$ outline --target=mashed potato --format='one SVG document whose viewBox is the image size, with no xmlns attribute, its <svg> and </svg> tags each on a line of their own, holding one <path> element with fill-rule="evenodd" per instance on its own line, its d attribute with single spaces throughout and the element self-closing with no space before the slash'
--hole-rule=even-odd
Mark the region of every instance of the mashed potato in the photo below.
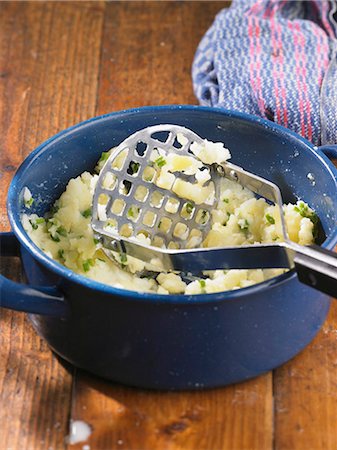
<svg viewBox="0 0 337 450">
<path fill-rule="evenodd" d="M 220 270 L 205 272 L 205 279 L 198 279 L 188 284 L 183 281 L 179 275 L 172 273 L 162 273 L 152 278 L 142 278 L 134 274 L 145 267 L 145 263 L 130 257 L 120 256 L 120 267 L 110 260 L 102 250 L 101 245 L 94 237 L 91 225 L 91 216 L 92 200 L 99 173 L 109 155 L 109 152 L 103 154 L 96 168 L 96 175 L 85 172 L 78 177 L 69 181 L 65 191 L 55 203 L 51 211 L 43 218 L 33 214 L 23 214 L 22 223 L 33 242 L 50 257 L 77 273 L 100 282 L 117 287 L 131 290 L 164 294 L 192 294 L 211 293 L 247 287 L 283 273 L 284 269 Z M 278 208 L 270 205 L 262 198 L 257 199 L 252 192 L 233 181 L 224 178 L 221 183 L 221 193 L 217 208 L 212 211 L 212 227 L 202 245 L 204 247 L 218 247 L 259 243 L 269 243 L 282 240 L 282 230 Z M 290 239 L 302 245 L 314 243 L 315 227 L 318 218 L 310 207 L 302 201 L 298 201 L 295 205 L 289 204 L 283 206 L 284 213 Z M 186 157 L 177 159 L 169 157 L 158 176 L 159 184 L 166 186 L 173 171 L 190 170 L 199 181 L 197 194 L 189 187 L 189 198 L 194 199 L 202 197 L 206 198 L 209 194 L 204 185 L 207 180 L 204 175 L 200 175 L 200 166 Z M 195 154 L 206 162 L 215 160 L 224 150 L 223 146 L 205 141 L 205 147 L 195 149 Z M 175 190 L 178 194 L 182 188 L 186 197 L 186 186 L 177 185 Z M 195 239 L 195 246 L 201 244 Z"/>
</svg>

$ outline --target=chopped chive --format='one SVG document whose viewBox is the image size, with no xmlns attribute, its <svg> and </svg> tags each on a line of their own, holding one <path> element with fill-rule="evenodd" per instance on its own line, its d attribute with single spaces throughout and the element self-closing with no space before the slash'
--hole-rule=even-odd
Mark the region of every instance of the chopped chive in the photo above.
<svg viewBox="0 0 337 450">
<path fill-rule="evenodd" d="M 192 203 L 188 202 L 187 204 L 186 202 L 186 212 L 189 214 L 191 214 L 193 210 L 194 206 Z"/>
<path fill-rule="evenodd" d="M 64 249 L 59 249 L 58 252 L 58 257 L 62 260 L 64 260 Z"/>
<path fill-rule="evenodd" d="M 302 201 L 297 204 L 299 205 L 294 206 L 294 210 L 299 213 L 302 217 L 310 219 L 314 226 L 313 229 L 313 234 L 314 240 L 316 240 L 318 236 L 318 229 L 319 219 L 317 215 L 314 211 L 309 211 L 308 205 L 307 205 Z"/>
<path fill-rule="evenodd" d="M 67 232 L 65 228 L 62 226 L 61 226 L 57 228 L 56 232 L 63 237 L 66 237 L 67 236 Z"/>
<path fill-rule="evenodd" d="M 267 215 L 265 216 L 268 223 L 269 222 L 271 224 L 275 224 L 275 220 L 274 217 L 269 214 L 265 214 Z"/>
<path fill-rule="evenodd" d="M 206 283 L 205 280 L 201 279 L 199 281 L 198 279 L 201 288 L 205 288 L 206 287 Z"/>
<path fill-rule="evenodd" d="M 35 222 L 36 224 L 40 224 L 45 223 L 45 219 L 43 218 L 37 218 Z"/>
<path fill-rule="evenodd" d="M 33 229 L 34 230 L 38 229 L 38 225 L 34 222 L 31 220 L 29 220 L 30 223 Z"/>
<path fill-rule="evenodd" d="M 136 214 L 137 216 L 139 213 L 140 209 L 136 207 L 130 207 L 127 213 L 127 217 L 134 218 Z"/>
<path fill-rule="evenodd" d="M 85 218 L 87 218 L 91 216 L 92 214 L 92 209 L 91 207 L 87 209 L 82 212 L 81 215 Z"/>
<path fill-rule="evenodd" d="M 205 210 L 203 210 L 200 217 L 200 224 L 202 224 L 202 225 L 206 223 L 207 221 L 207 211 Z"/>
<path fill-rule="evenodd" d="M 201 289 L 201 293 L 206 293 L 206 284 L 205 280 L 201 279 L 197 280 L 199 281 L 199 284 Z"/>
<path fill-rule="evenodd" d="M 161 156 L 154 161 L 157 166 L 159 167 L 163 167 L 166 163 L 166 161 L 163 156 Z"/>
<path fill-rule="evenodd" d="M 93 241 L 96 246 L 100 241 L 98 240 L 100 239 L 95 238 L 93 238 Z"/>
<path fill-rule="evenodd" d="M 58 212 L 59 208 L 60 207 L 54 204 L 51 209 L 50 212 L 52 215 L 53 215 Z"/>
<path fill-rule="evenodd" d="M 26 207 L 29 208 L 31 207 L 34 201 L 34 200 L 31 196 L 31 198 L 27 200 L 24 202 Z"/>
<path fill-rule="evenodd" d="M 131 160 L 130 167 L 132 174 L 133 174 L 137 173 L 140 165 L 139 163 L 132 161 Z"/>
<path fill-rule="evenodd" d="M 55 242 L 60 242 L 60 240 L 59 236 L 55 235 L 54 237 L 51 233 L 50 235 L 51 239 Z"/>
<path fill-rule="evenodd" d="M 124 253 L 120 253 L 120 261 L 123 267 L 124 266 L 125 266 L 127 262 L 127 255 Z"/>
<path fill-rule="evenodd" d="M 225 203 L 229 203 L 229 199 L 228 198 L 224 198 L 223 201 Z"/>
<path fill-rule="evenodd" d="M 98 164 L 104 162 L 108 159 L 109 155 L 109 151 L 107 152 L 102 152 L 101 156 L 98 162 Z"/>
<path fill-rule="evenodd" d="M 89 259 L 83 262 L 83 269 L 86 273 L 87 272 L 89 271 L 91 266 L 94 266 L 94 262 L 93 259 Z"/>
</svg>

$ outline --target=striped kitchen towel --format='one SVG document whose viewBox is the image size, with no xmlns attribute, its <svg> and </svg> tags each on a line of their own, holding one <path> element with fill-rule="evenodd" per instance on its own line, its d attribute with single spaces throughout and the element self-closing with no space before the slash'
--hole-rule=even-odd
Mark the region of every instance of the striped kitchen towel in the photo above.
<svg viewBox="0 0 337 450">
<path fill-rule="evenodd" d="M 276 122 L 302 135 L 315 144 L 337 143 L 337 79 L 336 74 L 337 2 L 329 0 L 285 1 L 276 0 L 233 0 L 231 6 L 219 12 L 213 24 L 200 43 L 193 63 L 192 74 L 195 93 L 202 105 L 214 106 L 251 113 Z M 330 73 L 329 80 L 326 74 Z"/>
</svg>

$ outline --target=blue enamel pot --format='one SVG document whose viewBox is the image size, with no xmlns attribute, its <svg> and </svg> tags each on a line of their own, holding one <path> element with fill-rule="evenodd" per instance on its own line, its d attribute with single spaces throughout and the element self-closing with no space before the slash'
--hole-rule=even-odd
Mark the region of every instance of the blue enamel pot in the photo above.
<svg viewBox="0 0 337 450">
<path fill-rule="evenodd" d="M 5 307 L 28 312 L 37 333 L 47 341 L 52 350 L 74 365 L 107 379 L 135 386 L 159 389 L 192 389 L 220 386 L 251 378 L 277 367 L 301 351 L 314 337 L 322 325 L 328 312 L 330 300 L 327 296 L 299 282 L 294 271 L 254 286 L 230 292 L 194 296 L 149 294 L 109 287 L 74 273 L 49 258 L 31 242 L 20 223 L 20 215 L 24 210 L 22 191 L 25 186 L 29 188 L 35 200 L 30 212 L 43 215 L 63 191 L 69 179 L 87 170 L 92 170 L 101 154 L 139 129 L 155 124 L 170 123 L 186 126 L 211 141 L 223 141 L 230 148 L 233 162 L 276 183 L 281 189 L 285 202 L 293 202 L 300 198 L 309 203 L 318 213 L 326 236 L 322 246 L 332 250 L 337 241 L 337 172 L 325 153 L 336 157 L 337 147 L 316 148 L 299 136 L 271 122 L 240 113 L 197 106 L 164 106 L 142 108 L 109 114 L 89 120 L 62 132 L 42 144 L 27 157 L 13 178 L 8 195 L 8 211 L 12 232 L 1 234 L 2 255 L 9 256 L 20 254 L 29 285 L 18 284 L 2 277 L 1 305 Z"/>
</svg>

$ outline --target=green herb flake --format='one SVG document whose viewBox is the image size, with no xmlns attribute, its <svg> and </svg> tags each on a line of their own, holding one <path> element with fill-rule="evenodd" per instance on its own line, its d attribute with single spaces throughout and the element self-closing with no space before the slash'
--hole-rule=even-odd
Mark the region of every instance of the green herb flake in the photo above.
<svg viewBox="0 0 337 450">
<path fill-rule="evenodd" d="M 154 161 L 157 166 L 159 167 L 163 167 L 166 163 L 166 161 L 163 156 L 161 156 Z"/>
<path fill-rule="evenodd" d="M 308 217 L 309 212 L 309 208 L 308 207 L 304 202 L 300 201 L 294 208 L 295 211 L 299 213 L 302 217 Z"/>
<path fill-rule="evenodd" d="M 223 201 L 223 202 L 228 204 L 229 203 L 229 199 L 228 198 L 224 198 Z"/>
<path fill-rule="evenodd" d="M 94 262 L 93 259 L 89 259 L 83 262 L 83 269 L 86 273 L 87 272 L 89 271 L 91 266 L 94 266 Z"/>
<path fill-rule="evenodd" d="M 34 201 L 34 200 L 32 197 L 28 200 L 27 200 L 24 202 L 26 207 L 29 208 L 31 207 Z"/>
<path fill-rule="evenodd" d="M 45 223 L 45 219 L 43 218 L 37 218 L 35 222 L 37 224 L 41 224 Z"/>
<path fill-rule="evenodd" d="M 310 219 L 314 226 L 313 229 L 313 234 L 314 240 L 316 240 L 318 236 L 318 231 L 319 219 L 317 215 L 314 211 L 310 211 L 308 205 L 301 201 L 295 207 L 294 205 L 294 210 L 298 213 L 304 218 L 306 218 Z"/>
<path fill-rule="evenodd" d="M 64 249 L 59 249 L 58 252 L 58 254 L 59 260 L 60 258 L 63 262 L 65 258 L 64 257 Z"/>
<path fill-rule="evenodd" d="M 126 253 L 120 253 L 120 261 L 123 266 L 125 266 L 127 262 L 127 257 Z"/>
<path fill-rule="evenodd" d="M 203 210 L 200 217 L 200 224 L 204 225 L 207 221 L 208 213 L 206 210 Z"/>
<path fill-rule="evenodd" d="M 65 228 L 63 226 L 59 226 L 61 227 L 58 227 L 56 231 L 60 236 L 65 237 L 67 236 L 67 232 Z"/>
<path fill-rule="evenodd" d="M 98 164 L 105 162 L 109 157 L 109 153 L 111 152 L 108 151 L 106 152 L 102 152 L 101 156 L 98 162 Z"/>
<path fill-rule="evenodd" d="M 271 224 L 275 224 L 275 220 L 274 217 L 269 214 L 266 214 L 265 219 L 266 217 L 267 222 Z"/>
<path fill-rule="evenodd" d="M 59 209 L 59 206 L 55 204 L 54 204 L 51 209 L 50 212 L 51 215 L 53 215 L 57 213 Z"/>
<path fill-rule="evenodd" d="M 87 209 L 82 212 L 81 211 L 81 215 L 85 218 L 91 217 L 92 213 L 92 209 L 91 207 Z"/>
<path fill-rule="evenodd" d="M 55 235 L 55 236 L 51 234 L 50 235 L 51 239 L 55 242 L 60 242 L 60 240 L 59 236 Z"/>
<path fill-rule="evenodd" d="M 206 293 L 206 283 L 204 279 L 199 279 L 198 281 L 201 289 L 201 293 Z"/>
<path fill-rule="evenodd" d="M 134 212 L 131 206 L 127 212 L 127 217 L 133 218 L 134 216 Z"/>
<path fill-rule="evenodd" d="M 204 281 L 206 280 L 200 279 L 198 280 L 201 288 L 205 288 L 206 286 L 206 282 Z"/>
<path fill-rule="evenodd" d="M 131 161 L 130 165 L 130 169 L 132 173 L 132 174 L 136 174 L 138 172 L 140 164 L 136 162 L 132 161 Z"/>
<path fill-rule="evenodd" d="M 188 202 L 187 204 L 186 202 L 186 212 L 187 214 L 191 214 L 193 212 L 194 206 L 192 203 Z"/>
<path fill-rule="evenodd" d="M 31 220 L 29 220 L 30 223 L 33 229 L 34 230 L 38 229 L 38 225 L 34 222 Z"/>
<path fill-rule="evenodd" d="M 99 244 L 100 241 L 98 240 L 100 239 L 94 238 L 93 237 L 93 241 L 95 245 Z"/>
</svg>

